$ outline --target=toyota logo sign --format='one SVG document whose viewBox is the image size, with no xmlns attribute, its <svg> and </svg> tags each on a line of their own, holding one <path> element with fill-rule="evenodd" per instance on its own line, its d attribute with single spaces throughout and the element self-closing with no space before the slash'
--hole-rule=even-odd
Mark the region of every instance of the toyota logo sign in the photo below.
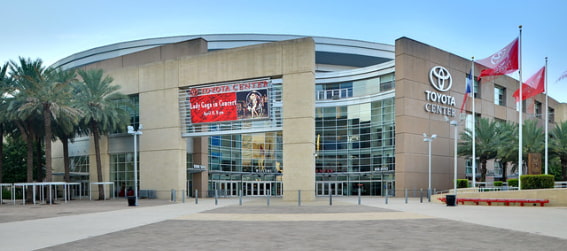
<svg viewBox="0 0 567 251">
<path fill-rule="evenodd" d="M 445 68 L 441 66 L 435 66 L 430 70 L 429 77 L 430 82 L 433 87 L 439 91 L 444 92 L 449 90 L 452 86 L 452 77 L 448 70 Z"/>
</svg>

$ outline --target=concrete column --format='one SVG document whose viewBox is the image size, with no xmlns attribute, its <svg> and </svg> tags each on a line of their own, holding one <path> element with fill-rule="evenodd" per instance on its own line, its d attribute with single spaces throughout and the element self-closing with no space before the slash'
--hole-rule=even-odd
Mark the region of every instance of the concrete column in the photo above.
<svg viewBox="0 0 567 251">
<path fill-rule="evenodd" d="M 284 69 L 289 69 L 291 72 L 284 72 L 283 81 L 283 180 L 283 199 L 293 201 L 298 199 L 298 191 L 301 190 L 301 201 L 311 201 L 315 199 L 315 106 L 314 42 L 309 43 L 304 40 L 298 40 L 292 47 L 284 46 Z"/>
</svg>

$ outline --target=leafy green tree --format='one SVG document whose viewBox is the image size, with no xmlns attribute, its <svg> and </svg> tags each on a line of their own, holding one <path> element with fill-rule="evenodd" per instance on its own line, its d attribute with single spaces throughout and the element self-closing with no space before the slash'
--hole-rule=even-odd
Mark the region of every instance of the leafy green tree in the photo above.
<svg viewBox="0 0 567 251">
<path fill-rule="evenodd" d="M 26 182 L 26 142 L 23 141 L 21 137 L 17 136 L 12 136 L 10 135 L 6 137 L 5 146 L 5 156 L 4 154 L 5 171 L 4 182 L 9 183 L 22 182 Z"/>
<path fill-rule="evenodd" d="M 100 147 L 100 136 L 118 130 L 123 131 L 129 123 L 129 114 L 125 105 L 130 102 L 127 96 L 118 92 L 120 86 L 110 84 L 114 80 L 109 76 L 104 76 L 103 70 L 96 69 L 90 70 L 79 70 L 78 73 L 83 82 L 76 84 L 76 92 L 77 106 L 83 113 L 82 123 L 88 128 L 89 133 L 92 134 L 94 141 L 98 183 L 103 181 Z M 102 185 L 99 185 L 99 200 L 104 199 L 104 190 Z"/>
</svg>

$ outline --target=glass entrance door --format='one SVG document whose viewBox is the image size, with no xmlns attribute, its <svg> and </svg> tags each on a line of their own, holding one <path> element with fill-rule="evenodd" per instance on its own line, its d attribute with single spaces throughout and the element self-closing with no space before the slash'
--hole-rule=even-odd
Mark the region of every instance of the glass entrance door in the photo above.
<svg viewBox="0 0 567 251">
<path fill-rule="evenodd" d="M 214 189 L 218 189 L 219 196 L 238 196 L 238 189 L 240 182 L 238 181 L 214 181 Z"/>
<path fill-rule="evenodd" d="M 343 189 L 345 188 L 345 184 L 343 182 L 333 181 L 318 181 L 316 184 L 316 194 L 321 196 L 328 195 L 342 196 L 343 194 Z"/>
<path fill-rule="evenodd" d="M 270 181 L 244 181 L 243 183 L 244 195 L 249 196 L 262 196 L 273 195 L 271 191 L 272 191 L 272 182 Z"/>
</svg>

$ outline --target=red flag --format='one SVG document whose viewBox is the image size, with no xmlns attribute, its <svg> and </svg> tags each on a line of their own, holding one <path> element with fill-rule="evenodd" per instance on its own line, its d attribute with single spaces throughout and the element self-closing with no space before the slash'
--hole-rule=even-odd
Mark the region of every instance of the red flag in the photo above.
<svg viewBox="0 0 567 251">
<path fill-rule="evenodd" d="M 503 75 L 511 73 L 519 69 L 518 57 L 519 53 L 519 39 L 517 38 L 501 50 L 495 53 L 487 58 L 477 61 L 479 63 L 489 68 L 481 71 L 479 78 L 486 76 L 492 76 Z"/>
<path fill-rule="evenodd" d="M 522 86 L 522 100 L 535 96 L 540 93 L 543 93 L 545 90 L 545 67 L 542 67 L 539 71 L 527 80 Z M 514 92 L 513 97 L 515 97 L 517 103 L 518 101 L 519 103 L 519 89 Z"/>
</svg>

